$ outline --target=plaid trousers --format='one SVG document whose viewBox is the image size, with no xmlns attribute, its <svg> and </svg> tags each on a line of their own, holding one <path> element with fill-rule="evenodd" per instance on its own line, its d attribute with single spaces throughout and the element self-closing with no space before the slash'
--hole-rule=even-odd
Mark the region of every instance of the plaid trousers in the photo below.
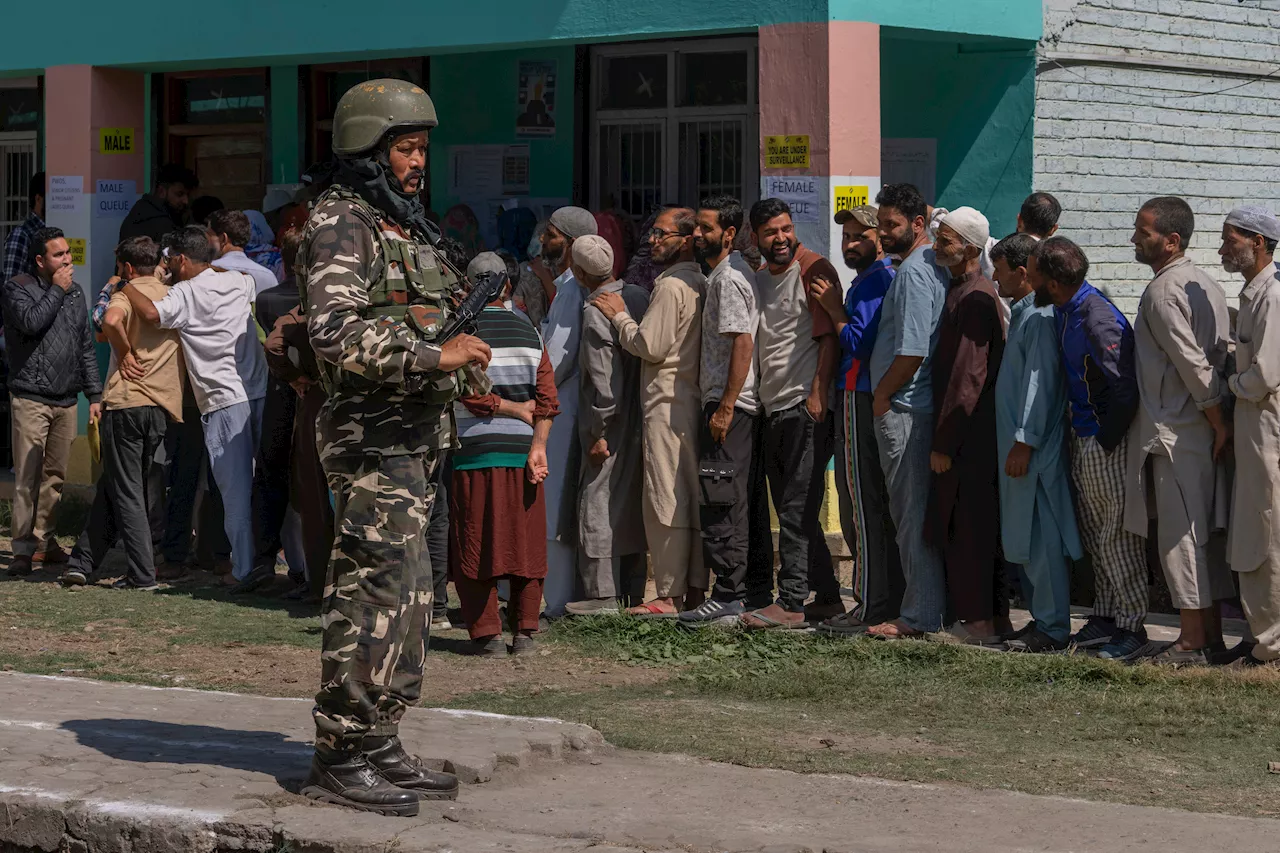
<svg viewBox="0 0 1280 853">
<path fill-rule="evenodd" d="M 1148 583 L 1144 538 L 1125 531 L 1123 524 L 1128 436 L 1110 453 L 1104 450 L 1093 436 L 1082 438 L 1072 433 L 1072 476 L 1077 492 L 1077 517 L 1084 546 L 1092 558 L 1095 576 L 1094 614 L 1111 619 L 1122 629 L 1142 632 L 1148 604 Z"/>
</svg>

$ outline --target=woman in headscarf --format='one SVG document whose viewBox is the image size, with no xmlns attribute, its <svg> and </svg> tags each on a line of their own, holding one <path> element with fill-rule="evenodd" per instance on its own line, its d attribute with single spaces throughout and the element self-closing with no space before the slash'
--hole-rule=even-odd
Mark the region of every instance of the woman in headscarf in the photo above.
<svg viewBox="0 0 1280 853">
<path fill-rule="evenodd" d="M 251 227 L 251 235 L 249 243 L 244 249 L 245 254 L 252 260 L 272 271 L 278 282 L 283 282 L 286 272 L 281 252 L 274 244 L 275 236 L 266 219 L 264 214 L 256 210 L 245 210 L 244 213 L 249 220 Z"/>
</svg>

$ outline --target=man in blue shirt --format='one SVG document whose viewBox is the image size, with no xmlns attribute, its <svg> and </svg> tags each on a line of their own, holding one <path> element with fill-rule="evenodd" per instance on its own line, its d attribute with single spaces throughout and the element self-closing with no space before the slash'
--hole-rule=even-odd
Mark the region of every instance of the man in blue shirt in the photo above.
<svg viewBox="0 0 1280 853">
<path fill-rule="evenodd" d="M 1039 306 L 1054 305 L 1055 325 L 1066 375 L 1072 434 L 1072 475 L 1077 491 L 1077 515 L 1082 541 L 1092 558 L 1095 575 L 1094 614 L 1071 641 L 1080 649 L 1098 649 L 1098 657 L 1130 661 L 1143 655 L 1147 644 L 1144 622 L 1149 597 L 1144 539 L 1123 529 L 1128 432 L 1139 405 L 1133 330 L 1121 312 L 1108 299 L 1085 281 L 1089 265 L 1082 249 L 1066 238 L 1054 237 L 1037 244 L 1026 269 Z"/>
<path fill-rule="evenodd" d="M 945 300 L 949 272 L 936 264 L 927 229 L 927 206 L 919 190 L 907 183 L 884 186 L 877 198 L 879 235 L 884 252 L 904 258 L 882 302 L 881 316 L 870 358 L 872 409 L 881 467 L 884 474 L 906 586 L 898 618 L 869 627 L 868 634 L 889 638 L 918 637 L 941 628 L 946 600 L 942 556 L 925 542 L 924 529 L 931 479 L 930 457 L 934 430 L 931 361 Z"/>
<path fill-rule="evenodd" d="M 879 244 L 878 212 L 875 206 L 864 205 L 836 212 L 834 219 L 843 228 L 842 247 L 845 264 L 858 273 L 841 302 L 839 285 L 817 276 L 810 288 L 810 294 L 830 314 L 840 343 L 841 363 L 837 378 L 836 413 L 836 479 L 842 530 L 853 562 L 853 588 L 858 604 L 847 613 L 828 620 L 818 628 L 825 633 L 853 635 L 865 632 L 868 627 L 898 618 L 904 582 L 873 421 L 870 358 L 880 320 L 883 300 L 897 272 Z"/>
</svg>

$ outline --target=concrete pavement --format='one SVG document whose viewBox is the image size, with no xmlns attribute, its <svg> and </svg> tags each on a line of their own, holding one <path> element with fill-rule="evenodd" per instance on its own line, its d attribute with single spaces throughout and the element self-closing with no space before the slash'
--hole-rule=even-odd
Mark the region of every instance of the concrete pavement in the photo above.
<svg viewBox="0 0 1280 853">
<path fill-rule="evenodd" d="M 342 853 L 461 851 L 521 853 L 637 853 L 641 851 L 805 851 L 833 853 L 1016 853 L 1118 853 L 1135 849 L 1272 853 L 1280 842 L 1280 822 L 853 777 L 748 769 L 681 757 L 613 751 L 590 728 L 561 721 L 423 709 L 411 710 L 402 731 L 410 746 L 438 766 L 456 769 L 467 783 L 457 803 L 425 803 L 417 819 L 384 818 L 311 803 L 294 793 L 307 768 L 310 731 L 309 702 L 5 673 L 0 675 L 0 850 L 81 853 L 213 853 L 219 851 Z"/>
</svg>

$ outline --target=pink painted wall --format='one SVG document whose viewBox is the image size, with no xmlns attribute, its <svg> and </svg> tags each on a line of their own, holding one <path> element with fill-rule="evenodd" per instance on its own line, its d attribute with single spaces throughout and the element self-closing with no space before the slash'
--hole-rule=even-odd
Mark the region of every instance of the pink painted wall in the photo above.
<svg viewBox="0 0 1280 853">
<path fill-rule="evenodd" d="M 136 180 L 141 192 L 144 169 L 144 133 L 145 115 L 144 76 L 138 72 L 99 68 L 85 65 L 48 67 L 45 78 L 46 152 L 46 171 L 52 175 L 84 175 L 86 193 L 91 192 L 92 182 L 101 179 Z M 99 130 L 104 127 L 132 127 L 135 131 L 135 154 L 99 154 Z"/>
<path fill-rule="evenodd" d="M 768 174 L 857 175 L 878 175 L 880 171 L 880 34 L 878 25 L 856 22 L 822 22 L 773 25 L 759 28 L 759 71 L 761 167 L 764 171 L 764 135 L 810 134 L 810 169 L 768 170 Z"/>
<path fill-rule="evenodd" d="M 45 122 L 46 172 L 51 175 L 85 175 L 87 184 L 90 169 L 92 123 L 88 119 L 92 111 L 92 67 L 84 64 L 48 67 L 45 74 Z"/>
</svg>

